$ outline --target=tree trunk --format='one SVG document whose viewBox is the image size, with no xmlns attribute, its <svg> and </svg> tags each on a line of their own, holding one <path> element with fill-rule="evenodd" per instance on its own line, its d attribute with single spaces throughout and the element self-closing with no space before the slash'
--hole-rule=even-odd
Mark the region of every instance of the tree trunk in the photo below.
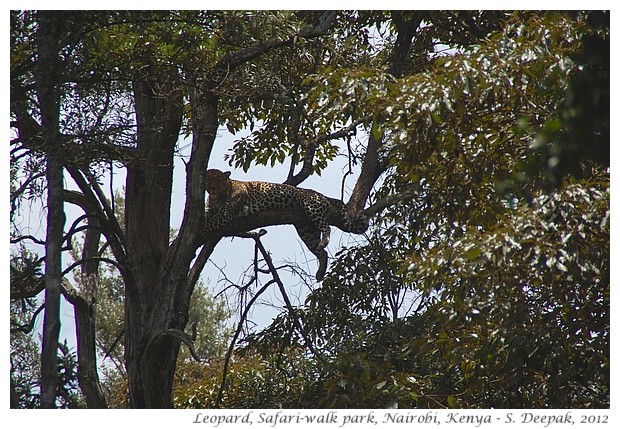
<svg viewBox="0 0 620 429">
<path fill-rule="evenodd" d="M 95 337 L 95 303 L 99 278 L 99 260 L 90 260 L 81 265 L 81 295 L 83 299 L 73 303 L 76 323 L 77 352 L 78 362 L 78 380 L 82 391 L 85 397 L 88 408 L 94 409 L 107 408 L 106 400 L 100 385 L 97 370 L 97 361 Z M 88 219 L 89 229 L 86 231 L 82 255 L 83 259 L 95 258 L 99 256 L 100 226 L 100 221 L 96 216 Z"/>
<path fill-rule="evenodd" d="M 41 408 L 54 408 L 58 385 L 57 356 L 58 340 L 60 328 L 59 308 L 60 304 L 61 248 L 64 223 L 63 200 L 63 181 L 61 148 L 58 129 L 59 105 L 56 83 L 58 60 L 57 44 L 60 22 L 58 14 L 53 12 L 40 12 L 40 27 L 38 39 L 39 52 L 38 77 L 38 96 L 40 104 L 43 136 L 48 152 L 46 168 L 48 213 L 45 250 L 46 254 L 45 265 L 45 310 L 41 362 Z"/>
<path fill-rule="evenodd" d="M 169 226 L 174 148 L 181 125 L 183 95 L 177 86 L 180 80 L 177 72 L 149 67 L 141 70 L 134 83 L 134 91 L 138 129 L 138 147 L 136 159 L 128 166 L 125 215 L 127 256 L 135 283 L 126 282 L 125 308 L 126 324 L 126 361 L 129 383 L 131 406 L 138 408 L 172 408 L 172 385 L 180 341 L 169 334 L 170 330 L 184 330 L 187 321 L 190 298 L 200 269 L 218 238 L 207 243 L 201 242 L 205 200 L 204 175 L 218 127 L 218 98 L 215 91 L 233 69 L 269 51 L 294 43 L 296 36 L 253 45 L 225 55 L 209 72 L 210 77 L 205 80 L 194 79 L 189 85 L 193 141 L 190 159 L 186 167 L 186 200 L 183 220 L 177 237 L 169 247 Z M 316 37 L 326 34 L 336 15 L 333 11 L 323 13 L 315 26 L 304 27 L 298 34 L 303 37 Z M 193 268 L 192 262 L 200 245 L 204 246 Z"/>
<path fill-rule="evenodd" d="M 61 251 L 65 218 L 64 214 L 62 145 L 59 136 L 59 99 L 56 85 L 59 64 L 57 42 L 60 38 L 60 29 L 62 22 L 62 13 L 46 11 L 40 12 L 38 42 L 39 55 L 37 89 L 40 106 L 43 137 L 47 150 L 46 176 L 47 180 L 47 203 L 48 209 L 45 254 L 45 310 L 41 359 L 41 408 L 55 408 L 58 386 L 57 353 L 60 328 L 60 316 L 59 312 L 61 289 Z"/>
<path fill-rule="evenodd" d="M 179 88 L 178 74 L 172 70 L 156 70 L 152 67 L 140 71 L 134 82 L 134 93 L 138 131 L 137 138 L 137 156 L 127 169 L 125 218 L 127 255 L 135 281 L 135 287 L 126 284 L 125 308 L 126 318 L 126 362 L 129 384 L 131 406 L 137 408 L 161 408 L 170 406 L 172 382 L 178 346 L 166 344 L 168 351 L 150 346 L 160 333 L 169 329 L 170 303 L 158 304 L 158 297 L 170 295 L 167 284 L 162 284 L 161 278 L 164 260 L 169 248 L 170 211 L 174 150 L 181 124 L 182 106 L 182 93 Z"/>
<path fill-rule="evenodd" d="M 77 344 L 78 368 L 77 374 L 80 387 L 85 397 L 88 408 L 93 409 L 107 408 L 106 400 L 100 385 L 97 370 L 96 345 L 95 342 L 95 323 L 94 302 L 91 297 L 82 295 L 89 295 L 86 293 L 80 293 L 65 279 L 63 279 L 63 291 L 64 297 L 74 306 Z M 92 279 L 89 281 L 96 281 L 96 279 Z M 84 279 L 82 283 L 84 285 Z"/>
</svg>

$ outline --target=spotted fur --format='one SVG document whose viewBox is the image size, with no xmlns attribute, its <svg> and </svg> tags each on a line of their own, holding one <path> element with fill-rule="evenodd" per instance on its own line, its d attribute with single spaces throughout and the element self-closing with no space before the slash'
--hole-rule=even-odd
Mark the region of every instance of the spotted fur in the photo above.
<svg viewBox="0 0 620 429">
<path fill-rule="evenodd" d="M 299 236 L 313 254 L 318 258 L 319 266 L 316 277 L 319 281 L 324 277 L 327 267 L 327 254 L 325 250 L 330 238 L 330 228 L 327 218 L 327 213 L 330 203 L 326 197 L 314 191 L 298 188 L 290 185 L 256 181 L 239 181 L 230 179 L 230 172 L 223 172 L 214 168 L 206 171 L 205 182 L 205 187 L 209 195 L 207 206 L 207 219 L 206 226 L 207 230 L 215 230 L 222 227 L 235 218 L 249 215 L 270 209 L 282 209 L 301 208 L 307 215 L 310 223 L 294 225 Z"/>
</svg>

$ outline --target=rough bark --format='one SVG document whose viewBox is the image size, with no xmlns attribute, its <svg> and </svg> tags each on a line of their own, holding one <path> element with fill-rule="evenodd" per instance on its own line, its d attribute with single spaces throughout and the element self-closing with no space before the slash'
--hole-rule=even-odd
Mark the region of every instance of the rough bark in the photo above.
<svg viewBox="0 0 620 429">
<path fill-rule="evenodd" d="M 136 291 L 126 295 L 126 356 L 132 407 L 165 408 L 172 406 L 171 391 L 179 344 L 179 339 L 167 334 L 170 330 L 183 331 L 187 323 L 190 298 L 201 267 L 217 242 L 217 237 L 206 243 L 201 241 L 205 196 L 203 178 L 215 139 L 218 125 L 218 101 L 217 88 L 231 70 L 267 52 L 294 43 L 295 37 L 287 39 L 262 42 L 226 55 L 204 76 L 190 79 L 190 107 L 192 114 L 192 150 L 186 169 L 186 202 L 183 220 L 177 237 L 168 248 L 167 233 L 165 247 L 163 243 L 163 230 L 153 225 L 135 227 L 139 217 L 149 222 L 158 213 L 141 197 L 126 208 L 127 244 L 131 268 L 136 271 Z M 148 157 L 138 156 L 140 165 L 132 166 L 133 171 L 127 182 L 127 202 L 134 198 L 136 190 L 148 185 L 170 192 L 165 177 L 147 176 L 144 171 L 149 168 Z M 315 37 L 326 33 L 335 16 L 335 12 L 325 12 L 316 24 L 300 30 L 300 37 Z M 139 103 L 153 107 L 161 102 L 163 107 L 176 104 L 170 96 L 149 100 L 146 93 L 136 94 L 136 108 L 140 111 Z M 138 115 L 139 146 L 144 126 L 161 119 L 154 108 L 150 116 Z M 159 135 L 149 143 L 158 147 L 172 159 L 173 153 Z M 136 248 L 149 242 L 155 257 L 153 261 L 145 261 L 145 250 Z M 190 266 L 200 245 L 204 245 L 195 264 Z M 130 181 L 134 181 L 134 190 L 130 195 Z M 149 199 L 160 198 L 159 205 L 163 199 L 150 193 Z M 144 95 L 147 99 L 138 101 Z M 159 253 L 165 248 L 164 254 Z"/>
<path fill-rule="evenodd" d="M 95 325 L 96 321 L 95 304 L 99 279 L 99 261 L 95 258 L 99 257 L 99 243 L 101 234 L 99 217 L 93 216 L 88 218 L 88 229 L 86 230 L 82 255 L 82 259 L 88 261 L 81 265 L 81 299 L 73 302 L 76 326 L 78 369 L 78 381 L 89 408 L 107 408 L 105 397 L 101 388 L 97 371 L 97 361 L 95 337 Z"/>
<path fill-rule="evenodd" d="M 45 310 L 41 359 L 41 408 L 54 408 L 58 386 L 57 357 L 58 341 L 60 328 L 61 252 L 65 219 L 63 199 L 63 171 L 62 148 L 58 129 L 59 115 L 59 100 L 57 86 L 57 76 L 59 64 L 57 41 L 59 37 L 62 19 L 58 12 L 39 12 L 39 33 L 38 38 L 39 60 L 37 71 L 37 93 L 40 105 L 43 137 L 47 152 L 46 174 L 47 182 L 47 206 L 48 210 L 45 251 Z"/>
<path fill-rule="evenodd" d="M 88 408 L 93 409 L 107 408 L 106 400 L 100 385 L 97 370 L 97 362 L 95 336 L 95 319 L 94 294 L 96 290 L 97 274 L 85 274 L 89 268 L 84 268 L 82 276 L 82 286 L 85 290 L 79 293 L 65 280 L 62 294 L 74 307 L 76 330 L 78 366 L 78 382 L 86 401 Z M 81 266 L 88 266 L 90 261 Z"/>
<path fill-rule="evenodd" d="M 150 340 L 158 333 L 168 328 L 168 319 L 171 303 L 158 301 L 160 296 L 169 296 L 168 285 L 161 282 L 162 266 L 169 247 L 170 208 L 174 150 L 181 124 L 182 110 L 182 93 L 179 87 L 178 73 L 174 70 L 150 67 L 141 70 L 134 80 L 134 95 L 138 128 L 137 139 L 137 159 L 127 167 L 125 221 L 125 238 L 128 261 L 135 280 L 136 288 L 126 288 L 125 303 L 126 324 L 125 355 L 129 381 L 131 406 L 138 408 L 155 408 L 168 406 L 175 363 L 178 344 L 169 351 L 156 351 L 158 359 L 153 359 L 147 349 Z"/>
</svg>

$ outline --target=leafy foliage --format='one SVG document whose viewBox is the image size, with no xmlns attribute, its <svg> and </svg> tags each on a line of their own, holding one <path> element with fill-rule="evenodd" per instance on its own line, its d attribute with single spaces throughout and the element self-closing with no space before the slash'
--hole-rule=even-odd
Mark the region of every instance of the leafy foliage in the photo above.
<svg viewBox="0 0 620 429">
<path fill-rule="evenodd" d="M 452 50 L 423 56 L 399 78 L 388 73 L 379 53 L 354 67 L 323 65 L 304 79 L 307 114 L 316 118 L 317 129 L 358 120 L 368 134 L 385 140 L 383 155 L 392 167 L 373 197 L 378 200 L 395 192 L 406 192 L 412 197 L 380 213 L 362 244 L 340 250 L 322 287 L 311 292 L 296 316 L 304 323 L 304 338 L 295 330 L 291 314 L 278 317 L 268 329 L 246 338 L 245 353 L 258 352 L 262 359 L 249 367 L 243 357 L 231 365 L 237 377 L 254 377 L 273 361 L 274 350 L 281 350 L 280 359 L 296 359 L 296 366 L 314 368 L 305 386 L 308 395 L 303 407 L 351 407 L 580 408 L 609 406 L 609 218 L 610 214 L 608 99 L 608 14 L 520 13 L 487 19 L 480 35 L 449 12 L 430 14 L 424 34 L 427 46 L 445 42 Z M 185 390 L 180 406 L 211 405 L 214 381 L 205 380 L 191 394 Z M 282 379 L 262 378 L 274 394 L 287 382 L 297 383 L 297 376 L 280 371 Z M 227 401 L 246 400 L 255 390 L 231 388 Z M 309 337 L 321 356 L 288 353 L 304 346 Z M 284 399 L 298 390 L 282 393 L 280 406 L 300 406 Z M 446 32 L 446 22 L 459 23 Z M 273 398 L 258 406 L 273 406 Z M 485 19 L 472 13 L 467 19 Z"/>
<path fill-rule="evenodd" d="M 11 395 L 15 394 L 11 399 L 11 408 L 40 408 L 40 383 L 38 350 L 40 346 L 31 336 L 21 332 L 11 333 Z M 66 341 L 59 344 L 58 361 L 58 369 L 59 379 L 56 403 L 57 408 L 83 408 L 83 401 L 78 388 L 77 375 L 77 358 L 75 352 L 68 347 Z"/>
<path fill-rule="evenodd" d="M 314 369 L 315 362 L 303 358 L 298 351 L 292 350 L 284 354 L 274 354 L 270 357 L 264 358 L 258 355 L 249 355 L 236 359 L 228 375 L 228 382 L 221 399 L 218 403 L 218 397 L 223 365 L 222 360 L 207 364 L 192 364 L 196 375 L 192 382 L 178 385 L 175 391 L 175 407 L 188 408 L 303 408 L 316 407 L 319 383 L 312 381 L 316 373 Z"/>
<path fill-rule="evenodd" d="M 438 298 L 433 308 L 436 323 L 426 332 L 426 339 L 415 343 L 421 347 L 433 347 L 432 354 L 439 355 L 449 364 L 446 369 L 458 372 L 461 378 L 453 387 L 460 406 L 505 407 L 605 407 L 609 400 L 609 221 L 609 199 L 608 176 L 602 175 L 590 179 L 588 183 L 568 185 L 552 195 L 542 195 L 535 199 L 531 207 L 523 207 L 503 215 L 494 227 L 484 230 L 468 227 L 458 239 L 442 243 L 409 259 L 414 277 L 424 279 L 427 291 L 436 291 Z"/>
</svg>

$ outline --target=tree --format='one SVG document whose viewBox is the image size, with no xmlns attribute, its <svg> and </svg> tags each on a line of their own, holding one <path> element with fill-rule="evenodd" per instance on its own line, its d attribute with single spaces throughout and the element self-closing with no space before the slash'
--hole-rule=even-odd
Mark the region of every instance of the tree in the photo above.
<svg viewBox="0 0 620 429">
<path fill-rule="evenodd" d="M 174 375 L 181 343 L 192 344 L 186 332 L 191 298 L 201 273 L 222 236 L 235 235 L 255 241 L 257 293 L 276 284 L 286 302 L 287 311 L 270 330 L 246 339 L 248 346 L 265 341 L 270 351 L 300 347 L 303 351 L 284 354 L 320 375 L 313 387 L 315 406 L 364 406 L 369 400 L 378 405 L 488 405 L 488 400 L 477 395 L 485 385 L 470 383 L 470 373 L 488 369 L 477 348 L 490 345 L 471 341 L 463 368 L 450 361 L 459 353 L 442 349 L 463 338 L 463 326 L 452 323 L 450 312 L 477 308 L 478 300 L 465 301 L 471 288 L 511 287 L 486 275 L 482 259 L 500 221 L 514 226 L 538 211 L 541 198 L 571 195 L 569 176 L 605 190 L 604 161 L 585 151 L 578 167 L 561 171 L 562 180 L 551 184 L 540 168 L 527 169 L 551 153 L 556 130 L 569 137 L 577 122 L 556 121 L 563 103 L 569 113 L 571 104 L 565 97 L 567 88 L 578 88 L 579 53 L 587 40 L 608 40 L 608 24 L 589 25 L 594 14 L 474 12 L 351 12 L 347 11 L 251 12 L 64 12 L 56 40 L 59 119 L 53 130 L 62 144 L 64 169 L 80 191 L 65 192 L 65 202 L 81 207 L 89 234 L 103 237 L 113 256 L 107 259 L 85 244 L 80 265 L 85 276 L 104 261 L 118 269 L 124 288 L 125 356 L 131 407 L 171 407 Z M 228 162 L 247 171 L 255 164 L 289 164 L 287 183 L 298 186 L 313 174 L 319 175 L 342 153 L 349 167 L 342 177 L 342 188 L 356 167 L 359 173 L 345 202 L 347 217 L 372 219 L 362 247 L 342 250 L 322 286 L 309 296 L 306 308 L 296 310 L 286 298 L 286 287 L 258 234 L 246 234 L 251 228 L 309 221 L 300 210 L 267 211 L 236 219 L 217 231 L 204 232 L 204 177 L 221 124 L 233 133 L 249 128 L 250 135 L 237 141 Z M 45 83 L 32 69 L 42 70 L 33 36 L 45 31 L 38 14 L 12 12 L 11 101 L 14 162 L 24 167 L 23 177 L 37 177 L 25 161 L 54 158 L 41 139 L 43 104 L 35 102 L 33 90 Z M 175 239 L 169 240 L 173 165 L 180 135 L 191 144 L 185 168 L 183 219 Z M 114 212 L 114 198 L 107 196 L 97 180 L 117 163 L 127 171 L 124 226 Z M 599 251 L 573 267 L 596 266 L 603 280 L 592 286 L 601 298 L 593 312 L 605 314 L 608 284 L 597 260 L 605 255 Z M 93 320 L 85 319 L 77 354 L 93 362 Z M 87 376 L 79 381 L 88 401 L 97 405 L 97 380 Z M 604 212 L 605 192 L 576 205 Z M 596 373 L 598 385 L 592 403 L 604 403 L 605 374 Z M 345 232 L 350 232 L 339 210 L 330 210 L 329 222 Z M 596 332 L 597 352 L 609 345 L 605 329 Z M 521 290 L 540 286 L 532 276 L 523 276 Z M 367 266 L 359 261 L 370 248 L 378 257 Z M 604 119 L 593 129 L 597 136 L 605 132 Z M 419 344 L 443 344 L 433 353 Z M 537 301 L 521 300 L 521 306 L 536 308 Z M 517 277 L 527 265 L 512 263 Z M 80 228 L 76 222 L 64 238 L 70 238 Z M 605 243 L 605 225 L 595 236 Z M 603 77 L 606 66 L 593 62 Z M 556 397 L 540 401 L 555 405 Z M 552 163 L 568 162 L 560 155 Z M 37 181 L 26 179 L 25 188 Z"/>
<path fill-rule="evenodd" d="M 259 368 L 269 368 L 275 350 L 280 350 L 284 359 L 311 339 L 320 356 L 298 354 L 297 368 L 312 367 L 312 377 L 294 391 L 305 391 L 308 402 L 302 406 L 365 407 L 609 407 L 609 167 L 608 97 L 608 14 L 596 12 L 589 14 L 515 14 L 491 36 L 468 45 L 390 86 L 379 73 L 364 75 L 370 82 L 344 78 L 340 70 L 315 91 L 326 99 L 318 103 L 325 113 L 353 103 L 386 113 L 384 132 L 392 132 L 391 168 L 374 198 L 407 192 L 411 197 L 381 212 L 361 245 L 342 249 L 322 287 L 309 294 L 305 305 L 294 312 L 305 328 L 301 334 L 286 313 L 263 331 L 247 339 L 244 351 L 262 356 Z M 185 393 L 179 405 L 190 407 L 213 405 L 208 381 L 200 387 Z M 441 13 L 428 20 L 427 32 L 461 28 L 463 16 Z M 232 381 L 228 401 L 241 404 L 253 397 L 254 388 L 241 389 Z M 269 390 L 277 393 L 279 385 L 296 384 L 296 374 L 288 374 L 285 365 Z M 241 362 L 231 370 L 239 378 L 257 371 Z M 289 406 L 299 406 L 285 400 L 290 391 L 276 399 Z M 580 71 L 585 69 L 593 71 L 588 80 Z"/>
</svg>

